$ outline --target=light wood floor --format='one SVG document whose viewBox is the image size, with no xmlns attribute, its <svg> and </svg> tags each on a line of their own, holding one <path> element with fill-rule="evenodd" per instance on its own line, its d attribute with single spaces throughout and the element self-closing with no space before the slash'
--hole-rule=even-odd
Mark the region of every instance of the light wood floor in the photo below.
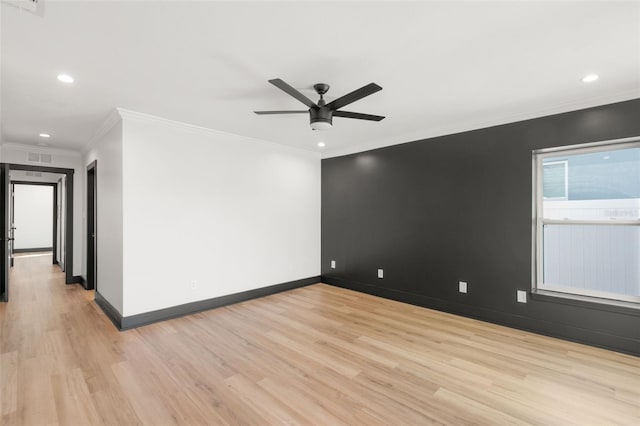
<svg viewBox="0 0 640 426">
<path fill-rule="evenodd" d="M 63 283 L 63 275 L 50 265 L 50 256 L 16 258 L 10 303 L 0 305 L 0 424 L 65 424 L 74 425 L 97 424 L 326 424 L 398 425 L 405 424 L 529 424 L 550 425 L 640 424 L 640 358 L 553 339 L 365 295 L 320 284 L 129 331 L 119 333 L 92 301 L 93 293 Z"/>
</svg>

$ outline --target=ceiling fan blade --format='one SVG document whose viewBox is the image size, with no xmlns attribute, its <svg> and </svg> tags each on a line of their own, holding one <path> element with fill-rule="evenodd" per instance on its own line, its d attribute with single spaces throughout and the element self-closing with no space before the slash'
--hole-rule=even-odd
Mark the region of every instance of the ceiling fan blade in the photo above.
<svg viewBox="0 0 640 426">
<path fill-rule="evenodd" d="M 375 83 L 371 83 L 363 87 L 334 100 L 326 105 L 328 107 L 331 109 L 336 110 L 383 89 Z"/>
<path fill-rule="evenodd" d="M 367 120 L 376 121 L 381 121 L 386 117 L 376 115 L 366 114 L 353 112 L 343 111 L 338 110 L 333 112 L 333 117 L 342 117 L 347 118 Z"/>
<path fill-rule="evenodd" d="M 317 107 L 317 105 L 300 92 L 282 80 L 280 79 L 273 79 L 268 81 L 270 83 L 282 90 L 291 96 L 295 98 L 310 108 Z"/>
<path fill-rule="evenodd" d="M 255 114 L 262 115 L 285 114 L 292 114 L 307 113 L 310 111 L 306 110 L 283 110 L 281 111 L 254 111 Z"/>
</svg>

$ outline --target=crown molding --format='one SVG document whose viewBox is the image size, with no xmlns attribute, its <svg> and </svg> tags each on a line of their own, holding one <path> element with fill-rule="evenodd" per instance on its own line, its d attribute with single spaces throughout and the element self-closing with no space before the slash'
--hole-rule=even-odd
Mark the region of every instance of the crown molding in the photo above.
<svg viewBox="0 0 640 426">
<path fill-rule="evenodd" d="M 6 142 L 1 145 L 1 149 L 12 149 L 24 151 L 61 155 L 75 157 L 81 157 L 82 153 L 79 151 L 59 148 L 47 147 L 36 145 L 22 144 L 18 143 Z"/>
<path fill-rule="evenodd" d="M 248 142 L 276 147 L 280 149 L 312 156 L 312 157 L 321 158 L 321 153 L 301 148 L 298 148 L 271 141 L 256 138 L 224 131 L 204 127 L 147 114 L 120 108 L 117 108 L 117 111 L 123 120 L 129 120 L 160 125 L 169 128 L 188 132 L 199 135 L 206 136 L 229 137 L 240 138 Z"/>
<path fill-rule="evenodd" d="M 477 120 L 472 120 L 454 125 L 434 127 L 424 132 L 401 135 L 397 138 L 365 143 L 324 152 L 322 158 L 330 158 L 353 154 L 386 147 L 470 131 L 502 125 L 559 114 L 571 112 L 640 98 L 640 90 L 628 90 L 612 94 L 586 98 L 576 101 L 558 103 L 547 108 L 534 110 L 528 112 L 498 116 L 491 119 Z"/>
<path fill-rule="evenodd" d="M 106 134 L 117 124 L 122 121 L 122 117 L 118 108 L 115 108 L 109 113 L 101 125 L 88 142 L 82 150 L 82 154 L 87 154 L 90 150 L 94 148 L 98 141 Z"/>
</svg>

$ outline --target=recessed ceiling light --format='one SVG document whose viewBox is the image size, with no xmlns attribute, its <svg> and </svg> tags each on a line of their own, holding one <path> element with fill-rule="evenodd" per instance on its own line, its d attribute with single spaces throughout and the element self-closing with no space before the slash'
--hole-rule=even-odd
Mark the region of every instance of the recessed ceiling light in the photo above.
<svg viewBox="0 0 640 426">
<path fill-rule="evenodd" d="M 58 80 L 65 83 L 72 83 L 74 82 L 74 78 L 69 75 L 65 74 L 59 74 L 57 77 Z"/>
<path fill-rule="evenodd" d="M 317 146 L 323 148 L 321 147 L 325 147 L 325 143 L 323 142 L 319 142 L 318 141 Z"/>
<path fill-rule="evenodd" d="M 594 82 L 599 79 L 599 76 L 596 74 L 587 74 L 589 75 L 585 75 L 582 79 L 582 82 L 587 83 Z"/>
<path fill-rule="evenodd" d="M 50 135 L 46 133 L 40 133 L 39 136 L 43 138 L 50 138 Z"/>
</svg>

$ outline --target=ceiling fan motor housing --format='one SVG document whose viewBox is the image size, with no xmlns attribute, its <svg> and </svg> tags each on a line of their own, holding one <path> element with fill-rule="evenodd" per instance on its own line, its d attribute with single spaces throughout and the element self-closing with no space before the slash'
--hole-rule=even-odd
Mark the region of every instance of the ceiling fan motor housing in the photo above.
<svg viewBox="0 0 640 426">
<path fill-rule="evenodd" d="M 332 121 L 333 111 L 330 109 L 323 106 L 318 107 L 313 107 L 309 109 L 310 117 L 310 121 L 311 127 L 315 130 L 321 130 L 330 128 L 332 125 Z"/>
</svg>

